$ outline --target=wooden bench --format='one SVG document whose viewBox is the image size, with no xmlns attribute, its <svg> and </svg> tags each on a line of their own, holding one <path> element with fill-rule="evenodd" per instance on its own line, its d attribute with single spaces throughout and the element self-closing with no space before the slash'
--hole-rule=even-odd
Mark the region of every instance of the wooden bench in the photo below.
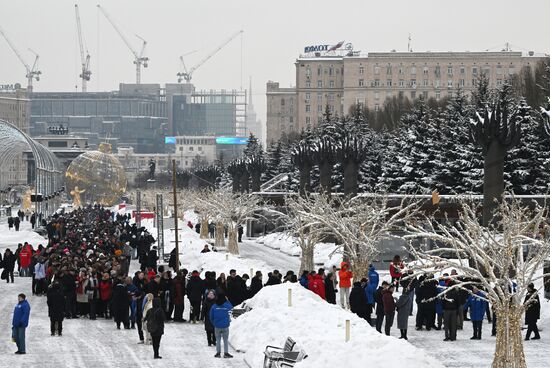
<svg viewBox="0 0 550 368">
<path fill-rule="evenodd" d="M 231 310 L 231 314 L 233 318 L 236 318 L 245 313 L 253 309 L 246 305 L 246 303 L 244 303 L 242 308 L 234 308 Z"/>
<path fill-rule="evenodd" d="M 307 355 L 303 350 L 295 351 L 294 350 L 296 343 L 291 337 L 287 337 L 284 347 L 266 346 L 264 353 L 264 368 L 274 368 L 293 367 L 295 363 L 299 362 L 307 357 Z"/>
</svg>

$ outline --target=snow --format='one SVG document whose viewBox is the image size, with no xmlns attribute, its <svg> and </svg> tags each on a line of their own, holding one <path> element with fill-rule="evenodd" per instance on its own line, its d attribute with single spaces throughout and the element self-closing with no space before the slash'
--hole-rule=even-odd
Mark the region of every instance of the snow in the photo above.
<svg viewBox="0 0 550 368">
<path fill-rule="evenodd" d="M 362 368 L 366 366 L 391 368 L 412 367 L 430 368 L 443 367 L 441 363 L 430 357 L 423 351 L 402 340 L 380 334 L 363 320 L 350 312 L 329 304 L 316 295 L 297 284 L 287 283 L 275 286 L 265 287 L 254 297 L 246 303 L 253 309 L 232 321 L 230 337 L 231 345 L 244 353 L 245 360 L 252 367 L 262 367 L 263 353 L 266 345 L 282 346 L 287 337 L 291 337 L 297 342 L 297 346 L 305 351 L 309 357 L 297 364 L 296 368 L 338 367 L 344 365 L 348 368 Z M 345 320 L 351 320 L 351 341 L 345 342 Z M 288 307 L 287 300 L 288 289 L 292 289 L 292 307 Z M 399 359 L 391 359 L 395 354 L 399 354 Z"/>
<path fill-rule="evenodd" d="M 301 249 L 297 244 L 295 238 L 283 232 L 275 232 L 255 239 L 256 242 L 270 248 L 279 250 L 283 253 L 292 256 L 301 257 Z M 332 268 L 333 265 L 339 266 L 342 260 L 342 255 L 337 251 L 340 247 L 333 243 L 318 243 L 315 248 L 314 253 L 314 262 L 318 265 L 322 265 L 326 268 Z"/>
</svg>

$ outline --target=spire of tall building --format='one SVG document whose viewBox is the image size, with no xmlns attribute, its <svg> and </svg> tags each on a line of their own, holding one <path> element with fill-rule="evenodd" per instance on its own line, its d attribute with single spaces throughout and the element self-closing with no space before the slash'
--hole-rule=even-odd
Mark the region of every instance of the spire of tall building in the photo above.
<svg viewBox="0 0 550 368">
<path fill-rule="evenodd" d="M 249 110 L 253 110 L 252 93 L 252 79 L 250 75 L 249 80 L 249 92 L 248 90 L 249 95 L 248 102 L 248 106 Z"/>
</svg>

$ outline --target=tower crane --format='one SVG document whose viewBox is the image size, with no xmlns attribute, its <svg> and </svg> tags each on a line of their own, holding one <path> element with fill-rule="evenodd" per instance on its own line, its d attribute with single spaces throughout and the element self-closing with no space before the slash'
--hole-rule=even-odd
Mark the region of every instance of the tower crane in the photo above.
<svg viewBox="0 0 550 368">
<path fill-rule="evenodd" d="M 141 67 L 147 68 L 148 66 L 149 58 L 144 56 L 144 54 L 147 43 L 144 39 L 137 35 L 134 36 L 138 37 L 142 42 L 142 47 L 140 52 L 138 53 L 136 49 L 134 49 L 128 40 L 121 31 L 105 10 L 98 4 L 97 7 L 102 13 L 122 39 L 123 41 L 130 50 L 134 56 L 134 60 L 133 62 L 136 66 L 136 84 L 141 84 Z"/>
<path fill-rule="evenodd" d="M 75 10 L 77 29 L 80 52 L 81 61 L 82 69 L 81 73 L 79 76 L 82 80 L 82 92 L 87 92 L 87 82 L 90 81 L 91 75 L 92 74 L 89 68 L 90 60 L 90 56 L 88 51 L 86 47 L 86 54 L 84 51 L 85 48 L 82 35 L 80 18 L 78 5 L 75 3 Z"/>
<path fill-rule="evenodd" d="M 241 30 L 233 34 L 227 39 L 223 43 L 188 70 L 186 66 L 184 61 L 183 56 L 180 56 L 180 62 L 181 60 L 183 70 L 177 73 L 178 79 L 178 83 L 181 83 L 183 79 L 188 83 L 190 83 L 194 72 L 207 61 L 215 55 L 235 38 L 240 35 L 245 31 Z"/>
<path fill-rule="evenodd" d="M 40 79 L 41 71 L 37 70 L 38 66 L 39 55 L 29 48 L 29 50 L 35 55 L 35 59 L 32 67 L 25 61 L 15 46 L 10 40 L 4 31 L 0 26 L 0 33 L 4 38 L 12 50 L 26 69 L 27 86 L 27 90 L 32 93 L 33 85 L 33 80 L 39 81 Z"/>
</svg>

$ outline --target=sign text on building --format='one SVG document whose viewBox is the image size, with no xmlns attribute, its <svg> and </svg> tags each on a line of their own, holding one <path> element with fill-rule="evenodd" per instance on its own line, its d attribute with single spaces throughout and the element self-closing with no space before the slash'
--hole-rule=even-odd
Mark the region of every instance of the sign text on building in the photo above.
<svg viewBox="0 0 550 368">
<path fill-rule="evenodd" d="M 323 52 L 328 51 L 329 47 L 329 45 L 316 45 L 312 46 L 307 46 L 304 48 L 304 52 L 306 53 L 317 52 Z"/>
</svg>

